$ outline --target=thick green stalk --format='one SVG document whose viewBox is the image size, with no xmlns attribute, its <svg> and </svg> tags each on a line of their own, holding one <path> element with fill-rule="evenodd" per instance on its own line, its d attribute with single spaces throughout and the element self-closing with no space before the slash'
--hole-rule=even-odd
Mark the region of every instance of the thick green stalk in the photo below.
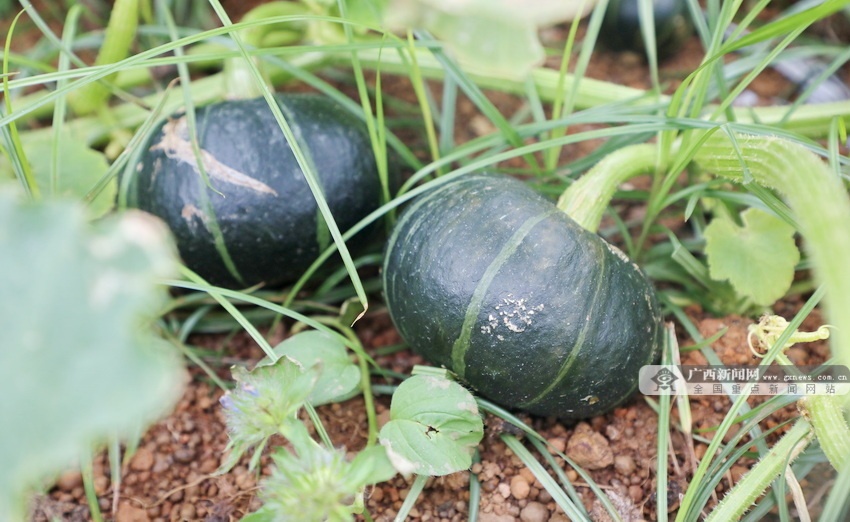
<svg viewBox="0 0 850 522">
<path fill-rule="evenodd" d="M 842 412 L 840 399 L 835 396 L 806 396 L 799 401 L 799 406 L 803 414 L 812 424 L 822 450 L 832 465 L 839 471 L 850 468 L 850 430 Z"/>
<path fill-rule="evenodd" d="M 839 364 L 850 365 L 850 282 L 846 274 L 846 260 L 850 258 L 850 238 L 843 224 L 850 223 L 850 199 L 840 177 L 818 157 L 800 145 L 774 137 L 737 135 L 732 138 L 721 131 L 710 135 L 694 155 L 693 161 L 709 172 L 746 183 L 753 182 L 777 190 L 793 210 L 814 266 L 816 280 L 826 288 L 825 307 L 828 322 L 839 327 L 833 333 L 833 352 Z M 610 155 L 565 191 L 557 205 L 590 231 L 596 231 L 601 216 L 618 186 L 630 178 L 654 169 L 657 155 L 655 146 L 646 144 L 623 148 Z M 810 397 L 804 403 L 830 461 L 837 469 L 844 466 L 850 453 L 850 432 L 837 399 L 826 397 Z"/>
<path fill-rule="evenodd" d="M 132 104 L 120 104 L 110 109 L 112 123 L 106 122 L 94 116 L 76 118 L 65 123 L 66 130 L 84 140 L 88 145 L 98 145 L 104 143 L 113 131 L 123 128 L 134 128 L 142 124 L 149 115 L 149 111 L 142 107 Z M 192 98 L 196 105 L 202 105 L 221 99 L 224 93 L 224 86 L 220 76 L 211 76 L 193 81 L 190 88 Z M 165 95 L 166 100 L 162 107 L 163 114 L 170 114 L 180 109 L 184 104 L 184 94 L 178 90 L 171 90 L 164 93 L 158 93 L 147 96 L 142 100 L 147 106 L 152 107 L 159 105 Z M 26 135 L 35 139 L 39 134 L 52 133 L 50 128 L 27 131 Z"/>
<path fill-rule="evenodd" d="M 845 228 L 850 221 L 850 198 L 838 174 L 834 172 L 819 158 L 802 146 L 774 137 L 736 135 L 735 145 L 725 133 L 717 132 L 708 139 L 695 155 L 694 160 L 707 171 L 744 182 L 750 178 L 759 184 L 778 190 L 794 212 L 814 266 L 816 279 L 826 287 L 825 306 L 828 322 L 835 325 L 833 351 L 839 364 L 850 365 L 850 279 L 847 275 L 847 261 L 850 257 L 850 237 Z"/>
<path fill-rule="evenodd" d="M 651 95 L 643 90 L 585 77 L 578 83 L 577 90 L 572 95 L 572 87 L 575 83 L 573 74 L 561 75 L 560 71 L 543 67 L 532 69 L 531 79 L 542 101 L 552 103 L 566 95 L 574 96 L 574 107 L 579 110 L 613 103 L 658 104 L 670 104 L 671 98 L 665 95 Z M 803 105 L 788 117 L 788 107 L 733 108 L 731 112 L 737 123 L 772 125 L 812 137 L 824 136 L 828 128 L 827 123 L 837 117 L 850 127 L 850 101 L 813 105 Z M 387 73 L 407 75 L 409 66 L 407 61 L 394 52 L 379 53 L 376 49 L 357 52 L 363 67 L 378 68 Z M 469 78 L 480 87 L 522 96 L 526 94 L 527 86 L 525 80 L 513 80 L 468 73 Z M 428 50 L 420 48 L 415 54 L 423 78 L 443 80 L 445 76 L 444 69 Z M 348 66 L 348 58 L 341 53 L 329 57 L 333 64 Z M 715 106 L 707 105 L 704 112 L 709 115 Z"/>
<path fill-rule="evenodd" d="M 808 444 L 813 436 L 810 423 L 804 419 L 800 419 L 742 479 L 723 499 L 710 514 L 705 522 L 712 522 L 738 520 L 751 507 L 753 503 L 766 489 L 774 479 L 782 473 Z"/>
<path fill-rule="evenodd" d="M 115 0 L 103 42 L 94 65 L 113 64 L 127 57 L 135 37 L 138 24 L 139 10 L 139 0 Z M 81 115 L 91 114 L 103 107 L 111 92 L 107 85 L 113 81 L 117 74 L 113 74 L 104 78 L 101 82 L 91 83 L 72 95 L 69 101 L 76 114 Z"/>
<path fill-rule="evenodd" d="M 850 277 L 846 277 L 847 260 L 850 256 L 850 237 L 844 225 L 850 222 L 850 198 L 839 177 L 818 157 L 800 145 L 776 137 L 735 135 L 735 143 L 726 133 L 716 132 L 695 153 L 693 161 L 707 171 L 742 182 L 754 181 L 761 185 L 775 189 L 783 196 L 795 214 L 815 268 L 815 277 L 828 289 L 825 301 L 828 321 L 836 326 L 833 348 L 839 364 L 850 365 Z M 655 146 L 639 145 L 624 148 L 610 155 L 565 191 L 559 202 L 559 208 L 568 209 L 571 216 L 593 232 L 598 226 L 598 220 L 619 184 L 634 176 L 652 171 L 655 167 Z"/>
<path fill-rule="evenodd" d="M 840 470 L 846 467 L 850 454 L 850 430 L 844 418 L 839 398 L 834 395 L 814 395 L 802 397 L 798 403 L 798 408 L 804 417 L 811 422 L 822 450 L 835 469 Z M 751 335 L 755 335 L 761 346 L 770 347 L 771 352 L 788 327 L 788 322 L 780 316 L 764 316 L 757 325 L 751 325 L 748 329 Z M 780 365 L 793 366 L 792 361 L 782 352 L 797 344 L 827 340 L 830 336 L 830 329 L 826 326 L 822 326 L 816 330 L 809 332 L 794 331 L 777 354 L 775 359 Z"/>
<path fill-rule="evenodd" d="M 598 230 L 602 216 L 619 186 L 634 177 L 655 172 L 658 149 L 654 144 L 639 144 L 625 147 L 605 157 L 585 174 L 571 185 L 559 198 L 557 206 L 585 229 L 595 232 Z"/>
<path fill-rule="evenodd" d="M 830 122 L 837 119 L 850 127 L 850 101 L 800 106 L 789 116 L 787 107 L 763 107 L 734 109 L 735 121 L 742 124 L 760 123 L 790 130 L 809 137 L 822 137 L 826 135 Z M 575 108 L 582 109 L 613 103 L 633 102 L 638 104 L 669 103 L 669 96 L 648 97 L 646 91 L 584 77 L 575 94 Z M 572 75 L 561 76 L 560 71 L 538 67 L 531 72 L 531 80 L 541 100 L 550 103 L 564 98 L 574 84 Z M 380 70 L 385 73 L 409 75 L 409 60 L 402 59 L 397 52 L 370 50 L 357 52 L 363 67 Z M 291 60 L 301 66 L 315 68 L 317 64 L 333 64 L 346 67 L 351 65 L 350 52 L 317 52 L 307 53 Z M 523 96 L 527 91 L 526 82 L 469 74 L 470 78 L 480 87 Z M 21 98 L 19 102 L 21 107 L 38 106 L 19 118 L 20 122 L 47 116 L 52 113 L 52 103 L 39 102 L 47 95 L 43 90 Z M 224 97 L 225 85 L 213 86 L 216 82 L 224 84 L 223 72 L 193 81 L 193 91 L 201 93 L 201 100 Z M 423 78 L 444 79 L 445 71 L 427 49 L 417 49 L 416 56 Z M 147 72 L 137 66 L 118 72 L 121 86 L 134 86 L 144 81 Z M 86 131 L 101 139 L 106 126 L 82 117 Z M 272 83 L 277 85 L 292 78 L 289 74 L 270 67 L 269 73 Z M 187 56 L 186 61 L 203 63 L 208 58 Z M 127 111 L 128 103 L 112 107 L 117 112 Z M 206 87 L 194 89 L 197 82 L 203 83 Z M 121 124 L 124 120 L 119 116 L 116 123 Z M 128 109 L 139 113 L 137 106 Z"/>
</svg>

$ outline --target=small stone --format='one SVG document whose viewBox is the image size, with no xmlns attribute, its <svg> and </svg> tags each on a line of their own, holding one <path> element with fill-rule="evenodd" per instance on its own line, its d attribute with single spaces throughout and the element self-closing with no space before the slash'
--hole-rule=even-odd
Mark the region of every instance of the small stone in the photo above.
<svg viewBox="0 0 850 522">
<path fill-rule="evenodd" d="M 530 486 L 526 478 L 522 475 L 516 475 L 511 479 L 510 488 L 510 492 L 513 497 L 519 500 L 527 499 L 530 491 Z"/>
<path fill-rule="evenodd" d="M 186 503 L 181 506 L 180 510 L 180 514 L 181 520 L 192 520 L 196 518 L 196 509 L 192 504 Z"/>
<path fill-rule="evenodd" d="M 246 471 L 244 473 L 236 475 L 235 483 L 240 490 L 245 491 L 252 489 L 256 484 L 255 477 Z"/>
<path fill-rule="evenodd" d="M 637 485 L 633 485 L 628 488 L 629 496 L 635 504 L 640 504 L 643 499 L 643 489 Z"/>
<path fill-rule="evenodd" d="M 502 496 L 503 497 L 507 498 L 511 493 L 511 486 L 505 483 L 500 483 L 497 488 L 498 491 Z"/>
<path fill-rule="evenodd" d="M 152 472 L 156 474 L 160 474 L 165 471 L 171 466 L 171 462 L 169 457 L 165 455 L 160 455 L 155 456 L 155 462 L 153 467 Z"/>
<path fill-rule="evenodd" d="M 520 475 L 522 475 L 530 485 L 534 485 L 537 480 L 533 472 L 527 467 L 523 467 L 520 471 Z"/>
<path fill-rule="evenodd" d="M 130 468 L 136 471 L 148 471 L 153 467 L 154 461 L 154 456 L 152 451 L 145 447 L 140 447 L 130 462 Z"/>
<path fill-rule="evenodd" d="M 546 522 L 549 520 L 550 516 L 548 509 L 542 504 L 538 502 L 529 502 L 522 510 L 520 514 L 520 518 L 522 522 Z"/>
<path fill-rule="evenodd" d="M 736 465 L 731 468 L 730 472 L 734 483 L 738 483 L 745 474 L 747 473 L 748 469 L 746 466 Z"/>
<path fill-rule="evenodd" d="M 93 482 L 94 488 L 96 495 L 101 496 L 106 494 L 109 483 L 109 479 L 104 476 L 100 476 L 95 478 Z"/>
<path fill-rule="evenodd" d="M 211 458 L 206 458 L 201 464 L 199 468 L 200 473 L 209 474 L 213 472 L 218 468 L 218 464 L 215 459 Z"/>
<path fill-rule="evenodd" d="M 64 472 L 57 480 L 56 485 L 61 491 L 73 491 L 74 489 L 82 486 L 82 476 L 80 472 L 75 470 Z"/>
<path fill-rule="evenodd" d="M 496 514 L 491 512 L 489 513 L 480 513 L 478 519 L 481 522 L 515 522 L 514 517 L 508 514 Z"/>
<path fill-rule="evenodd" d="M 614 466 L 617 472 L 624 476 L 628 477 L 635 471 L 636 467 L 635 463 L 632 457 L 627 455 L 619 455 L 614 458 Z"/>
<path fill-rule="evenodd" d="M 186 464 L 191 462 L 195 459 L 196 453 L 194 449 L 189 447 L 182 447 L 174 452 L 174 460 L 180 463 Z"/>
<path fill-rule="evenodd" d="M 379 430 L 386 424 L 391 420 L 390 413 L 389 409 L 377 414 L 376 419 L 377 427 Z"/>
<path fill-rule="evenodd" d="M 127 503 L 120 503 L 117 512 L 115 520 L 118 522 L 151 522 L 145 510 Z"/>
<path fill-rule="evenodd" d="M 593 470 L 602 469 L 611 465 L 614 463 L 613 453 L 607 440 L 604 436 L 596 432 L 586 423 L 582 422 L 577 425 L 575 431 L 567 443 L 566 454 L 580 466 L 586 469 Z"/>
</svg>

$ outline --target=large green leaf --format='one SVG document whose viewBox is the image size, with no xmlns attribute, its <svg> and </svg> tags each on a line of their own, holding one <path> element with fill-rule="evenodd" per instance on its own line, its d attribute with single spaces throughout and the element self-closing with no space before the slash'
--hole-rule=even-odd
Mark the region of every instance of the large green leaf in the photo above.
<svg viewBox="0 0 850 522">
<path fill-rule="evenodd" d="M 90 148 L 82 137 L 73 135 L 69 132 L 62 132 L 59 137 L 58 144 L 55 150 L 52 135 L 42 133 L 34 134 L 26 134 L 22 136 L 24 151 L 42 194 L 50 194 L 52 172 L 55 152 L 56 156 L 56 189 L 54 195 L 68 197 L 82 200 L 107 172 L 109 166 L 104 154 Z M 117 181 L 110 180 L 88 206 L 90 214 L 95 217 L 102 216 L 113 207 L 117 189 Z M 0 172 L 8 170 L 7 176 L 11 177 L 11 166 L 0 155 Z"/>
<path fill-rule="evenodd" d="M 297 334 L 285 340 L 274 348 L 275 353 L 281 357 L 287 356 L 299 362 L 305 369 L 319 366 L 318 379 L 308 399 L 313 406 L 317 406 L 333 402 L 339 402 L 349 399 L 358 393 L 361 377 L 359 367 L 350 360 L 345 345 L 338 339 L 324 332 L 316 331 L 306 331 Z"/>
<path fill-rule="evenodd" d="M 704 233 L 706 240 L 705 252 L 708 258 L 709 276 L 716 280 L 729 280 L 738 294 L 749 298 L 758 305 L 769 306 L 786 293 L 793 280 L 795 266 L 799 261 L 800 255 L 794 240 L 794 228 L 779 218 L 757 208 L 750 208 L 741 213 L 742 227 L 726 217 L 715 218 L 706 228 Z"/>
<path fill-rule="evenodd" d="M 414 473 L 423 475 L 440 476 L 467 469 L 471 466 L 471 456 L 483 436 L 483 423 L 475 401 L 471 394 L 456 382 L 443 378 L 425 375 L 414 375 L 402 383 L 393 395 L 391 406 L 391 419 L 380 431 L 380 443 L 386 447 L 389 458 L 398 471 L 404 474 Z"/>
<path fill-rule="evenodd" d="M 583 5 L 586 13 L 596 0 L 537 0 L 526 2 L 511 0 L 391 0 L 386 8 L 385 21 L 392 28 L 405 28 L 410 27 L 426 29 L 445 44 L 458 60 L 473 72 L 513 79 L 525 79 L 533 68 L 543 61 L 545 54 L 537 34 L 539 26 L 555 24 L 581 15 L 580 9 Z"/>
<path fill-rule="evenodd" d="M 0 521 L 22 519 L 27 489 L 40 486 L 41 480 L 74 464 L 81 452 L 109 436 L 131 434 L 169 409 L 179 395 L 183 373 L 181 361 L 164 341 L 154 335 L 150 322 L 168 296 L 156 280 L 172 275 L 176 266 L 175 250 L 164 225 L 150 215 L 134 212 L 88 224 L 85 208 L 71 202 L 33 203 L 19 200 L 8 188 L 0 191 L 0 375 L 0 425 L 3 431 L 0 446 Z"/>
</svg>

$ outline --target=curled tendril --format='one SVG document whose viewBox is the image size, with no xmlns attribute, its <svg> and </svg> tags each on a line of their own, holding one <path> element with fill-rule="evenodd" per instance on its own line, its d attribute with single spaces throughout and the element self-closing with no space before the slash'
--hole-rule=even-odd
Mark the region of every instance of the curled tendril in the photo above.
<svg viewBox="0 0 850 522">
<path fill-rule="evenodd" d="M 747 343 L 750 350 L 756 357 L 763 358 L 765 354 L 759 351 L 753 343 L 753 338 L 757 339 L 759 345 L 765 349 L 765 352 L 777 342 L 779 338 L 788 327 L 788 321 L 781 316 L 773 315 L 765 315 L 760 318 L 758 323 L 750 325 L 748 329 Z M 783 348 L 783 350 L 787 349 L 796 344 L 801 343 L 813 342 L 828 339 L 830 334 L 829 329 L 834 327 L 831 325 L 822 325 L 817 330 L 810 332 L 795 331 L 790 337 Z"/>
</svg>

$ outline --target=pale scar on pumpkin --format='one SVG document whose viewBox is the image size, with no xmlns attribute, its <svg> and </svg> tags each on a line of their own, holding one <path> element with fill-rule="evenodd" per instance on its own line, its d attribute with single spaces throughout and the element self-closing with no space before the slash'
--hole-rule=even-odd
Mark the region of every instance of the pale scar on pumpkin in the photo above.
<svg viewBox="0 0 850 522">
<path fill-rule="evenodd" d="M 194 230 L 195 224 L 194 218 L 198 218 L 204 226 L 204 227 L 208 229 L 206 215 L 199 209 L 195 206 L 190 204 L 185 204 L 181 211 L 181 217 L 188 222 Z"/>
<path fill-rule="evenodd" d="M 164 125 L 162 139 L 150 148 L 151 151 L 162 150 L 168 158 L 190 165 L 198 174 L 199 171 L 192 145 L 189 140 L 188 127 L 184 116 L 175 120 L 171 120 Z M 200 154 L 204 169 L 212 179 L 239 186 L 263 193 L 277 196 L 277 192 L 267 185 L 243 173 L 224 164 L 208 151 L 200 148 Z"/>
</svg>

